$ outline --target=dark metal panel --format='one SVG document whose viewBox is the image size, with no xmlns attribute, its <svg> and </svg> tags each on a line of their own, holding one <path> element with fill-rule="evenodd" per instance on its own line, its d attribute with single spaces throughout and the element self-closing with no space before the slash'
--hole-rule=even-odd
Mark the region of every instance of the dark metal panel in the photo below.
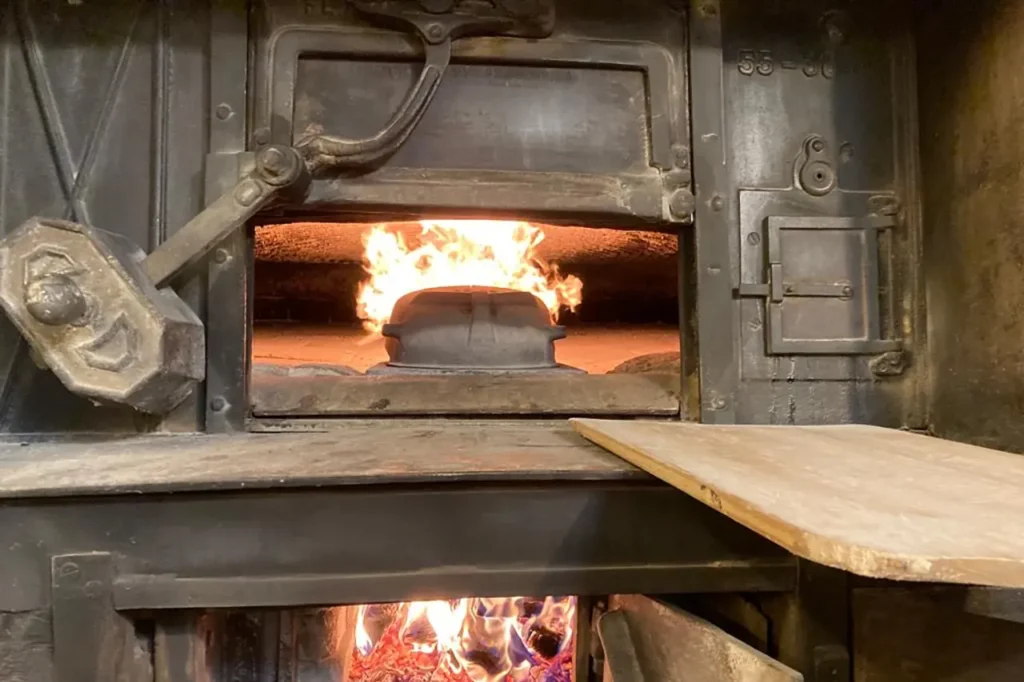
<svg viewBox="0 0 1024 682">
<path fill-rule="evenodd" d="M 850 682 L 853 674 L 853 663 L 851 652 L 853 648 L 849 574 L 822 565 L 800 561 L 798 585 L 791 593 L 766 596 L 760 599 L 762 609 L 768 616 L 772 625 L 772 646 L 768 653 L 783 663 L 802 672 L 806 682 Z"/>
<path fill-rule="evenodd" d="M 838 421 L 901 424 L 914 389 L 912 362 L 919 306 L 911 270 L 917 263 L 913 232 L 920 227 L 914 213 L 907 219 L 901 207 L 916 201 L 913 165 L 905 159 L 917 151 L 905 117 L 913 114 L 913 94 L 894 94 L 895 83 L 906 83 L 907 22 L 900 12 L 880 13 L 864 5 L 822 8 L 814 3 L 748 3 L 729 1 L 695 4 L 692 29 L 695 168 L 698 200 L 697 225 L 701 330 L 702 396 L 706 421 L 809 423 Z M 777 262 L 767 263 L 772 221 L 814 218 L 867 225 L 881 215 L 892 227 L 856 239 L 823 229 L 793 231 Z M 809 152 L 828 153 L 834 154 L 822 176 L 802 174 L 814 161 Z M 792 292 L 771 289 L 772 274 L 783 275 L 785 270 L 808 281 L 792 283 Z M 721 33 L 701 37 L 696 29 L 721 22 Z M 706 72 L 698 66 L 698 51 L 709 44 Z M 702 201 L 702 182 L 717 184 L 708 201 Z M 849 295 L 828 298 L 850 280 Z M 775 197 L 781 202 L 769 212 L 763 198 Z M 838 265 L 823 273 L 826 258 Z M 769 299 L 768 304 L 745 298 L 752 295 Z"/>
<path fill-rule="evenodd" d="M 530 172 L 561 172 L 595 174 L 650 172 L 647 157 L 648 121 L 645 70 L 599 69 L 600 61 L 577 65 L 552 66 L 544 62 L 541 46 L 525 45 L 519 58 L 537 60 L 537 64 L 453 63 L 447 70 L 435 98 L 407 142 L 389 160 L 389 164 L 408 169 L 438 168 L 476 170 L 520 169 Z M 390 55 L 373 58 L 365 55 L 320 57 L 300 55 L 295 79 L 293 134 L 296 142 L 315 129 L 353 139 L 367 138 L 382 129 L 416 79 L 420 66 L 411 62 L 386 60 Z M 345 40 L 344 36 L 331 36 L 335 49 Z M 502 58 L 516 57 L 502 44 Z M 374 46 L 384 43 L 385 36 L 375 36 Z M 276 83 L 278 88 L 288 88 L 289 83 Z M 456 137 L 462 139 L 459 145 L 450 144 Z M 655 97 L 668 95 L 659 88 Z"/>
<path fill-rule="evenodd" d="M 743 423 L 760 424 L 834 424 L 865 423 L 894 428 L 901 428 L 901 402 L 904 396 L 895 384 L 874 384 L 869 381 L 815 381 L 789 382 L 785 378 L 774 381 L 746 383 L 737 403 L 747 416 Z M 777 375 L 784 378 L 799 368 L 800 358 L 780 358 L 774 364 Z"/>
<path fill-rule="evenodd" d="M 889 251 L 902 257 L 891 258 L 889 279 L 894 293 L 890 324 L 903 337 L 906 379 L 902 383 L 903 426 L 913 429 L 926 429 L 928 421 L 928 377 L 932 369 L 928 351 L 926 301 L 924 278 L 921 158 L 921 142 L 919 125 L 918 78 L 915 30 L 907 29 L 903 35 L 893 40 L 893 88 L 895 107 L 894 142 L 898 151 L 895 168 L 895 182 L 903 197 L 898 215 L 906 229 L 894 231 Z M 904 25 L 911 23 L 904 17 Z M 890 387 L 890 394 L 896 392 Z"/>
<path fill-rule="evenodd" d="M 131 622 L 115 611 L 111 594 L 113 561 L 107 553 L 56 555 L 52 560 L 52 606 L 54 679 L 60 682 L 144 682 L 152 677 L 152 669 L 146 653 L 136 650 L 135 630 Z"/>
<path fill-rule="evenodd" d="M 664 201 L 664 183 L 658 174 L 605 177 L 576 174 L 539 172 L 527 174 L 505 171 L 421 170 L 383 168 L 370 176 L 343 179 L 327 178 L 313 183 L 306 203 L 289 211 L 289 218 L 335 216 L 340 209 L 370 220 L 382 215 L 392 219 L 432 214 L 448 217 L 455 216 L 538 218 L 612 227 L 652 227 L 649 221 L 661 218 Z M 668 230 L 671 226 L 655 224 L 653 229 Z"/>
<path fill-rule="evenodd" d="M 729 266 L 733 260 L 729 233 L 733 226 L 726 213 L 731 203 L 726 163 L 725 96 L 723 81 L 722 27 L 721 8 L 718 0 L 693 0 L 690 13 L 691 93 L 694 182 L 697 205 L 695 217 L 696 246 L 697 323 L 700 366 L 701 421 L 705 423 L 733 423 L 736 419 L 736 405 L 738 386 L 736 314 L 733 308 Z"/>
<path fill-rule="evenodd" d="M 238 589 L 249 595 L 259 594 L 259 581 L 276 577 L 297 580 L 290 589 L 303 590 L 307 580 L 331 577 L 329 599 L 337 602 L 396 601 L 427 597 L 520 594 L 639 592 L 668 593 L 698 589 L 785 589 L 792 584 L 785 551 L 691 498 L 661 484 L 559 483 L 510 486 L 366 487 L 346 490 L 174 495 L 9 503 L 0 507 L 0 610 L 31 610 L 49 604 L 48 557 L 70 551 L 111 552 L 115 557 L 117 575 L 193 578 L 198 586 L 230 586 L 217 580 L 239 576 Z M 724 566 L 722 583 L 716 581 L 714 566 Z"/>
<path fill-rule="evenodd" d="M 1015 589 L 1004 589 L 980 586 L 968 587 L 964 602 L 965 611 L 990 618 L 1019 623 L 1024 623 L 1024 591 Z"/>
<path fill-rule="evenodd" d="M 205 83 L 191 67 L 205 57 L 195 40 L 205 34 L 203 0 L 179 0 L 161 2 L 103 0 L 86 4 L 46 1 L 7 0 L 0 5 L 4 21 L 0 37 L 2 107 L 0 111 L 0 231 L 10 231 L 31 215 L 80 220 L 120 234 L 147 249 L 194 212 L 202 185 L 195 184 L 201 167 L 202 141 L 194 132 L 203 126 L 203 111 L 193 103 L 205 95 Z M 71 395 L 48 373 L 35 367 L 17 335 L 4 332 L 0 352 L 0 375 L 5 375 L 1 428 L 10 431 L 98 430 L 131 432 L 156 426 L 124 409 L 100 408 Z M 194 416 L 183 420 L 194 426 Z M 6 318 L 0 324 L 10 331 Z"/>
<path fill-rule="evenodd" d="M 153 154 L 154 175 L 162 192 L 154 191 L 153 235 L 149 243 L 150 251 L 190 221 L 204 206 L 204 165 L 207 159 L 206 128 L 218 119 L 207 114 L 211 95 L 208 84 L 211 74 L 207 45 L 212 31 L 210 0 L 175 0 L 160 3 L 163 12 L 159 55 L 154 76 L 153 91 L 160 108 L 154 126 L 161 154 Z M 194 431 L 203 424 L 203 388 L 201 387 L 161 423 L 161 429 L 171 431 Z M 200 275 L 180 284 L 175 290 L 204 320 L 207 296 L 205 278 Z"/>
<path fill-rule="evenodd" d="M 1024 364 L 1024 313 L 1024 242 L 1020 239 L 1024 210 L 1024 184 L 1020 171 L 1024 140 L 1019 116 L 1024 107 L 1024 86 L 1019 79 L 1019 64 L 1024 55 L 1024 5 L 987 0 L 967 5 L 948 1 L 922 12 L 919 45 L 922 157 L 925 220 L 924 273 L 928 297 L 930 372 L 930 424 L 938 436 L 1024 453 L 1024 421 L 1020 417 L 1024 396 L 1021 368 Z"/>
<path fill-rule="evenodd" d="M 249 414 L 248 394 L 251 346 L 253 235 L 244 228 L 240 233 L 230 236 L 213 252 L 208 269 L 208 289 L 209 313 L 206 318 L 208 354 L 204 403 L 205 429 L 210 432 L 221 433 L 244 430 Z M 211 5 L 211 25 L 208 67 L 211 91 L 208 106 L 210 125 L 210 152 L 206 162 L 206 203 L 210 204 L 231 187 L 241 175 L 241 155 L 247 149 L 249 62 L 248 3 L 244 0 L 214 0 Z"/>
<path fill-rule="evenodd" d="M 572 217 L 619 223 L 687 221 L 689 214 L 671 212 L 665 195 L 678 186 L 662 176 L 676 167 L 680 149 L 687 149 L 685 24 L 680 10 L 653 0 L 631 4 L 628 13 L 618 3 L 560 0 L 554 36 L 539 41 L 499 38 L 459 40 L 454 47 L 454 61 L 433 103 L 406 145 L 374 172 L 338 180 L 328 177 L 315 182 L 304 211 L 318 213 L 447 211 Z M 281 0 L 259 6 L 254 138 L 290 142 L 313 130 L 354 136 L 379 128 L 418 70 L 419 48 L 411 37 L 366 26 L 349 7 Z"/>
<path fill-rule="evenodd" d="M 852 622 L 855 660 L 854 682 L 916 682 L 923 679 L 932 682 L 1017 682 L 1024 666 L 1024 625 L 974 615 L 963 611 L 967 588 L 928 588 L 908 589 L 895 584 L 854 589 L 852 594 L 853 616 Z"/>
<path fill-rule="evenodd" d="M 778 559 L 666 565 L 660 572 L 649 567 L 564 568 L 544 566 L 532 568 L 491 571 L 451 568 L 433 586 L 425 586 L 422 574 L 418 572 L 381 576 L 311 575 L 279 578 L 273 577 L 180 578 L 144 575 L 131 575 L 120 578 L 115 585 L 114 603 L 118 610 L 165 610 L 169 609 L 327 606 L 349 602 L 356 591 L 365 603 L 388 602 L 396 592 L 418 600 L 451 598 L 457 596 L 492 596 L 523 593 L 524 586 L 544 590 L 543 594 L 600 593 L 606 585 L 645 584 L 645 591 L 682 593 L 784 591 L 794 585 L 795 563 L 787 558 Z"/>
<path fill-rule="evenodd" d="M 9 168 L 19 171 L 7 175 L 4 227 L 8 230 L 33 214 L 104 224 L 143 245 L 148 235 L 149 199 L 148 183 L 141 184 L 141 192 L 127 196 L 117 190 L 125 184 L 139 186 L 138 179 L 148 179 L 150 140 L 148 129 L 150 98 L 136 96 L 148 91 L 152 52 L 146 47 L 152 44 L 156 13 L 149 2 L 109 3 L 82 9 L 55 1 L 27 2 L 14 0 L 7 18 L 14 22 L 19 54 L 9 54 L 16 82 L 12 83 L 8 131 Z"/>
</svg>

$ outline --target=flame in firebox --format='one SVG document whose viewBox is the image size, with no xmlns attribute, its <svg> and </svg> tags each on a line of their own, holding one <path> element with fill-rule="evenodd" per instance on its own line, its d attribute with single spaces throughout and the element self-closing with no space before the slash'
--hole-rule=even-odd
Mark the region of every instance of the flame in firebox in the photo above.
<svg viewBox="0 0 1024 682">
<path fill-rule="evenodd" d="M 549 597 L 543 600 L 514 597 L 510 598 L 481 598 L 403 603 L 390 611 L 387 606 L 367 605 L 356 607 L 353 657 L 343 677 L 349 682 L 376 682 L 380 680 L 424 680 L 438 682 L 568 682 L 571 678 L 573 630 L 576 602 L 575 597 Z M 344 610 L 338 609 L 335 617 L 343 618 Z M 345 659 L 343 652 L 335 652 L 339 659 Z"/>
<path fill-rule="evenodd" d="M 422 230 L 417 245 L 408 245 L 402 234 L 385 223 L 375 225 L 365 237 L 364 267 L 370 278 L 361 285 L 357 298 L 357 311 L 368 331 L 379 332 L 388 319 L 397 300 L 408 293 L 422 289 L 451 286 L 488 286 L 527 291 L 538 297 L 551 313 L 555 322 L 562 308 L 575 309 L 582 300 L 582 282 L 578 277 L 560 274 L 557 265 L 545 262 L 536 253 L 536 248 L 544 239 L 544 231 L 526 222 L 487 220 L 426 220 L 420 222 Z"/>
</svg>

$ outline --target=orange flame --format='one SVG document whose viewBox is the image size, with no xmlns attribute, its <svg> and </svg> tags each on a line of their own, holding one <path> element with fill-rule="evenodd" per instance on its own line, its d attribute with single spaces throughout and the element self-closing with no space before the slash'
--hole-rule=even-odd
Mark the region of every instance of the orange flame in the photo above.
<svg viewBox="0 0 1024 682">
<path fill-rule="evenodd" d="M 452 286 L 488 286 L 527 291 L 538 297 L 549 310 L 554 323 L 563 307 L 573 311 L 582 301 L 582 281 L 573 275 L 560 275 L 557 265 L 548 263 L 537 256 L 536 249 L 546 236 L 541 229 L 526 222 L 488 220 L 423 220 L 421 226 L 420 244 L 414 247 L 408 245 L 402 235 L 385 223 L 374 225 L 364 239 L 364 268 L 370 276 L 357 293 L 357 311 L 367 331 L 379 333 L 389 318 L 395 303 L 405 294 L 422 289 Z"/>
<path fill-rule="evenodd" d="M 470 682 L 524 682 L 530 679 L 531 669 L 545 661 L 571 656 L 576 599 L 572 597 L 548 597 L 538 609 L 539 601 L 514 598 L 479 598 L 448 601 L 410 602 L 399 606 L 393 627 L 397 627 L 397 638 L 390 639 L 383 633 L 379 633 L 376 642 L 367 630 L 365 620 L 368 605 L 358 606 L 354 632 L 355 655 L 362 659 L 369 657 L 378 649 L 393 643 L 415 654 L 435 654 L 439 670 Z"/>
</svg>

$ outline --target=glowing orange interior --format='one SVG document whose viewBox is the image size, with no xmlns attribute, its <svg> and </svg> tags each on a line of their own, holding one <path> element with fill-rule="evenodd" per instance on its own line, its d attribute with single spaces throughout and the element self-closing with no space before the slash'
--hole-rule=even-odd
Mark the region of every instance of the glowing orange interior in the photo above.
<svg viewBox="0 0 1024 682">
<path fill-rule="evenodd" d="M 478 598 L 340 607 L 331 612 L 334 635 L 334 654 L 346 682 L 511 682 L 570 682 L 572 678 L 576 601 L 575 597 L 550 597 L 543 599 L 513 598 Z"/>
</svg>

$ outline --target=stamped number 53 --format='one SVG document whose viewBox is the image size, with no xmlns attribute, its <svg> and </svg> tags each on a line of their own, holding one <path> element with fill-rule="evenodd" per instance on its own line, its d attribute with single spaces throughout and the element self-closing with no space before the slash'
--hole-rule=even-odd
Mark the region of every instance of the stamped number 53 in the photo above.
<svg viewBox="0 0 1024 682">
<path fill-rule="evenodd" d="M 739 59 L 737 63 L 738 69 L 743 75 L 753 75 L 755 71 L 761 75 L 766 76 L 770 75 L 774 72 L 775 64 L 770 50 L 740 50 L 739 55 Z"/>
</svg>

